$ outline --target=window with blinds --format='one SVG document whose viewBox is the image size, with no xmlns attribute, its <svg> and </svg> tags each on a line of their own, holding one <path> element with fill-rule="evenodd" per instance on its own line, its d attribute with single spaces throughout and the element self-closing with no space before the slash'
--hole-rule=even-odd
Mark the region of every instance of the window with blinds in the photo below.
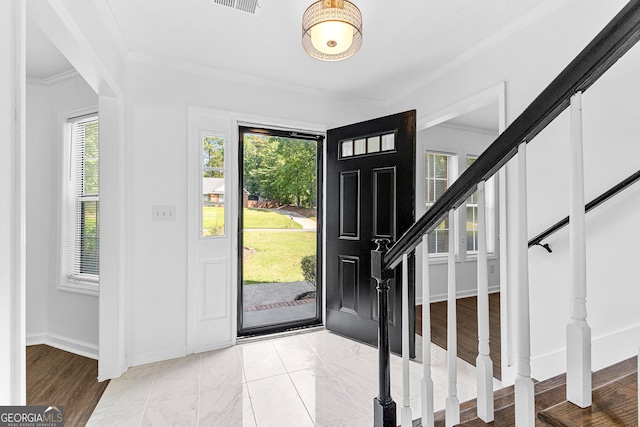
<svg viewBox="0 0 640 427">
<path fill-rule="evenodd" d="M 494 254 L 495 243 L 495 178 L 491 177 L 486 181 L 485 188 L 485 194 L 486 246 L 487 254 Z M 478 208 L 479 210 L 477 190 L 466 201 L 466 246 L 467 254 L 477 255 L 478 247 Z M 466 168 L 469 168 L 476 160 L 478 156 L 466 155 Z"/>
<path fill-rule="evenodd" d="M 477 192 L 474 192 L 466 201 L 466 247 L 467 253 L 477 253 L 478 249 L 478 199 Z M 466 168 L 470 167 L 478 157 L 466 155 Z"/>
<path fill-rule="evenodd" d="M 475 162 L 479 156 L 468 154 L 461 150 L 454 154 L 447 154 L 425 151 L 425 206 L 427 211 L 433 206 L 436 201 L 458 177 L 458 170 L 465 171 Z M 456 236 L 456 242 L 455 253 L 462 258 L 476 256 L 478 251 L 478 195 L 475 191 L 456 212 L 456 234 L 461 230 L 460 238 Z M 486 181 L 485 189 L 486 235 L 487 254 L 494 255 L 495 245 L 495 178 L 493 177 Z M 429 240 L 428 253 L 433 256 L 440 256 L 448 254 L 450 225 L 447 216 L 430 234 Z"/>
<path fill-rule="evenodd" d="M 99 233 L 100 229 L 99 206 L 99 152 L 98 115 L 89 115 L 68 120 L 68 128 L 70 142 L 70 156 L 68 182 L 68 204 L 67 221 L 68 244 L 67 246 L 68 274 L 71 279 L 82 281 L 98 282 L 99 274 Z"/>
<path fill-rule="evenodd" d="M 426 210 L 430 209 L 438 198 L 443 194 L 453 180 L 451 168 L 451 164 L 455 156 L 443 154 L 426 152 L 426 181 L 425 186 L 426 192 L 425 196 L 426 206 Z M 449 223 L 448 218 L 439 224 L 435 230 L 430 234 L 428 250 L 429 254 L 447 254 L 449 246 Z"/>
</svg>

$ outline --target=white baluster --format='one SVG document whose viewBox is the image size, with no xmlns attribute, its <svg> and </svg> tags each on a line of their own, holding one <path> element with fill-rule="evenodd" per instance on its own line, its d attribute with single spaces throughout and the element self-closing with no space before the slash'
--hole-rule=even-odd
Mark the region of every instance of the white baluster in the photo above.
<svg viewBox="0 0 640 427">
<path fill-rule="evenodd" d="M 517 242 L 518 264 L 518 280 L 516 292 L 517 298 L 517 357 L 518 361 L 517 368 L 518 372 L 515 381 L 515 419 L 517 427 L 535 427 L 534 385 L 531 376 L 530 349 L 530 320 L 529 297 L 528 258 L 527 211 L 526 148 L 526 142 L 522 142 L 518 148 L 518 237 Z"/>
<path fill-rule="evenodd" d="M 428 243 L 428 234 L 424 234 L 422 241 L 422 263 L 423 267 L 422 288 L 422 333 L 423 351 L 422 355 L 423 363 L 423 375 L 421 383 L 421 408 L 422 426 L 427 427 L 434 427 L 434 408 L 433 381 L 431 375 L 431 333 L 430 310 L 430 289 Z"/>
<path fill-rule="evenodd" d="M 454 210 L 450 209 L 448 218 L 449 230 L 448 272 L 448 301 L 447 308 L 448 312 L 447 319 L 447 345 L 448 393 L 445 401 L 446 405 L 445 414 L 447 427 L 459 424 L 460 420 L 460 404 L 457 394 L 457 345 L 456 290 L 455 257 L 455 219 Z"/>
<path fill-rule="evenodd" d="M 403 389 L 403 405 L 401 415 L 402 427 L 412 427 L 412 413 L 410 405 L 410 369 L 409 365 L 410 357 L 410 347 L 409 343 L 410 339 L 409 316 L 409 285 L 408 274 L 409 268 L 408 255 L 404 253 L 402 263 L 402 335 Z"/>
<path fill-rule="evenodd" d="M 490 357 L 490 350 L 489 301 L 486 239 L 485 182 L 480 182 L 477 187 L 478 207 L 478 252 L 477 261 L 478 283 L 478 294 L 477 298 L 478 312 L 478 356 L 476 360 L 477 388 L 477 407 L 478 417 L 487 423 L 493 421 L 494 417 L 493 382 L 493 363 Z"/>
<path fill-rule="evenodd" d="M 590 406 L 592 402 L 591 351 L 591 329 L 587 323 L 586 294 L 586 252 L 584 178 L 581 91 L 571 97 L 570 111 L 571 115 L 570 156 L 570 220 L 569 224 L 570 246 L 571 284 L 571 306 L 570 321 L 566 328 L 567 340 L 567 400 L 583 408 Z"/>
</svg>

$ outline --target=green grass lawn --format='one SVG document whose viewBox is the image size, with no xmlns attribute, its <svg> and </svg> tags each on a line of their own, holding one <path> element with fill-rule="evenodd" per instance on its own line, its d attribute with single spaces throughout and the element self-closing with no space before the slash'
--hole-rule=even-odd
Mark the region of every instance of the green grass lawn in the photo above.
<svg viewBox="0 0 640 427">
<path fill-rule="evenodd" d="M 224 235 L 224 206 L 203 206 L 203 236 L 215 236 Z"/>
<path fill-rule="evenodd" d="M 316 248 L 316 232 L 290 232 L 244 231 L 244 246 L 255 250 L 244 263 L 244 272 L 243 283 L 247 285 L 257 283 L 285 282 L 302 281 L 303 277 L 300 262 L 302 257 L 315 254 Z"/>
<path fill-rule="evenodd" d="M 288 216 L 271 211 L 259 209 L 245 208 L 243 211 L 245 229 L 302 229 L 301 225 L 292 221 Z M 220 206 L 205 206 L 203 209 L 203 236 L 215 236 L 224 234 L 224 207 Z"/>
<path fill-rule="evenodd" d="M 245 208 L 243 212 L 244 220 L 244 239 L 243 246 L 251 248 L 252 253 L 244 263 L 244 284 L 301 281 L 303 277 L 299 261 L 305 256 L 315 254 L 316 248 L 316 232 L 303 232 L 251 231 L 257 229 L 302 229 L 301 225 L 292 221 L 289 216 L 279 214 L 268 210 Z M 205 236 L 223 235 L 224 230 L 224 208 L 220 206 L 208 206 L 203 208 L 203 228 Z"/>
<path fill-rule="evenodd" d="M 303 228 L 300 224 L 293 222 L 289 216 L 284 215 L 271 211 L 261 209 L 249 208 L 243 208 L 244 224 L 244 229 L 290 229 L 292 228 L 299 229 Z"/>
</svg>

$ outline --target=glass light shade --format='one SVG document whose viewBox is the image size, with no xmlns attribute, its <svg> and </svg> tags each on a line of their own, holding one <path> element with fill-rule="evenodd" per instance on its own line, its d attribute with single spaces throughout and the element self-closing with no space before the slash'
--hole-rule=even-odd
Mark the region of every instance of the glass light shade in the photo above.
<svg viewBox="0 0 640 427">
<path fill-rule="evenodd" d="M 346 0 L 319 0 L 308 7 L 303 16 L 302 29 L 302 42 L 304 50 L 311 56 L 320 60 L 333 61 L 345 59 L 353 55 L 360 49 L 362 42 L 362 18 L 360 10 L 352 3 Z"/>
<path fill-rule="evenodd" d="M 323 53 L 328 54 L 339 54 L 344 52 L 351 46 L 353 39 L 353 27 L 346 23 L 339 21 L 327 21 L 317 24 L 311 28 L 311 40 L 314 48 Z"/>
</svg>

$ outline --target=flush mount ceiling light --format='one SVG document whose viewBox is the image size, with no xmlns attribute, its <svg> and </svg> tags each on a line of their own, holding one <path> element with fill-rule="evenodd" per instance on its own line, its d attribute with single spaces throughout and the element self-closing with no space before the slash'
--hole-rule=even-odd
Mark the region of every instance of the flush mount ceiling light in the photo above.
<svg viewBox="0 0 640 427">
<path fill-rule="evenodd" d="M 352 2 L 345 0 L 321 0 L 315 2 L 304 12 L 302 22 L 302 44 L 305 51 L 311 56 L 318 59 L 328 61 L 336 61 L 348 58 L 353 55 L 360 49 L 362 42 L 362 16 L 360 11 Z"/>
</svg>

